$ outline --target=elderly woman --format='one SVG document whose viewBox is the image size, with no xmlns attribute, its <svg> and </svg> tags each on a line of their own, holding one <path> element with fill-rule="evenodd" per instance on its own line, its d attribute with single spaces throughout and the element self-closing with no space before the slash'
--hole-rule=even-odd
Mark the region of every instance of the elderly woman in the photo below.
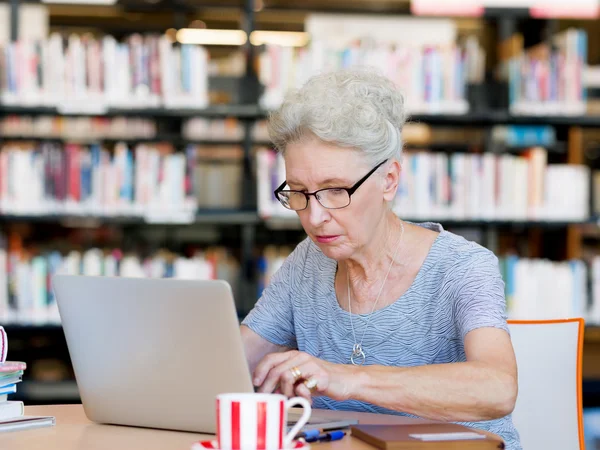
<svg viewBox="0 0 600 450">
<path fill-rule="evenodd" d="M 509 450 L 520 449 L 519 437 L 510 418 L 517 395 L 517 366 L 506 324 L 504 286 L 494 253 L 433 223 L 413 224 L 402 220 L 391 210 L 401 175 L 402 129 L 405 118 L 403 98 L 390 80 L 369 71 L 346 70 L 313 77 L 300 90 L 289 94 L 280 109 L 270 117 L 270 134 L 276 148 L 284 154 L 286 177 L 275 194 L 284 207 L 296 211 L 308 238 L 301 242 L 280 268 L 249 315 L 243 321 L 241 331 L 254 383 L 261 392 L 279 391 L 288 396 L 299 395 L 312 399 L 315 408 L 401 414 L 462 423 L 503 436 Z"/>
</svg>

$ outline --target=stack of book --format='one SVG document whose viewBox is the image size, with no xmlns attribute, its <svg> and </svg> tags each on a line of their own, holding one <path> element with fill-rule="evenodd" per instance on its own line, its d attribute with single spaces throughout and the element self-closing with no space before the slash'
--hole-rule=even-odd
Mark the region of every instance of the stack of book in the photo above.
<svg viewBox="0 0 600 450">
<path fill-rule="evenodd" d="M 17 384 L 21 382 L 24 371 L 26 368 L 26 364 L 22 362 L 13 362 L 5 360 L 7 355 L 8 347 L 8 342 L 7 335 L 3 327 L 0 326 L 0 432 L 21 429 L 53 425 L 55 421 L 53 417 L 43 417 L 25 416 L 24 405 L 23 401 L 8 401 L 8 395 L 15 393 Z"/>
<path fill-rule="evenodd" d="M 26 367 L 26 363 L 16 362 L 0 362 L 0 429 L 3 420 L 12 419 L 23 416 L 24 414 L 24 404 L 20 401 L 8 401 L 8 395 L 16 393 L 17 389 L 17 384 L 21 382 L 24 371 Z"/>
<path fill-rule="evenodd" d="M 17 401 L 8 401 L 8 395 L 16 393 L 16 386 L 22 379 L 23 372 L 27 366 L 23 363 L 11 362 L 6 362 L 6 358 L 8 353 L 8 339 L 6 331 L 0 325 L 0 422 L 4 420 L 20 417 L 24 415 L 24 407 L 23 402 Z"/>
</svg>

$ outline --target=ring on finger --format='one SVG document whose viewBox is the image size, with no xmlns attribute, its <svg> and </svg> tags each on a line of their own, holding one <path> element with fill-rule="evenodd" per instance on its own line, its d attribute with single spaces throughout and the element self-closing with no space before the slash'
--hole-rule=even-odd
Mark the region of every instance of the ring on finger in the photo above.
<svg viewBox="0 0 600 450">
<path fill-rule="evenodd" d="M 295 382 L 302 378 L 302 374 L 299 368 L 295 366 L 290 369 L 294 378 L 294 382 Z"/>
<path fill-rule="evenodd" d="M 316 379 L 312 377 L 307 380 L 304 381 L 305 386 L 312 392 L 313 391 L 317 388 L 318 383 Z"/>
</svg>

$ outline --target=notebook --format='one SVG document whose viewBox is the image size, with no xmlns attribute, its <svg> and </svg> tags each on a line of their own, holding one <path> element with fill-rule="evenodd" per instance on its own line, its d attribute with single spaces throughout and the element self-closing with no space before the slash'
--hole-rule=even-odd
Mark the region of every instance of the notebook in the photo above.
<svg viewBox="0 0 600 450">
<path fill-rule="evenodd" d="M 0 421 L 24 416 L 24 403 L 21 401 L 6 401 L 0 403 Z"/>
<path fill-rule="evenodd" d="M 26 368 L 26 364 L 23 362 L 19 362 L 8 361 L 0 363 L 0 374 L 16 372 L 24 371 Z"/>
<path fill-rule="evenodd" d="M 432 424 L 393 425 L 357 425 L 351 427 L 352 436 L 368 443 L 380 449 L 389 450 L 419 449 L 450 450 L 491 450 L 504 449 L 505 445 L 500 438 L 487 435 L 477 430 L 450 423 L 434 423 Z"/>
</svg>

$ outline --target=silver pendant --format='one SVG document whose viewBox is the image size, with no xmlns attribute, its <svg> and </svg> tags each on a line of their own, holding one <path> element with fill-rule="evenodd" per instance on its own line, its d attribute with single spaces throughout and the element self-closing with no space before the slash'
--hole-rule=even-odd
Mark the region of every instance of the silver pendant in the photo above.
<svg viewBox="0 0 600 450">
<path fill-rule="evenodd" d="M 358 344 L 354 344 L 353 351 L 350 359 L 351 359 L 352 364 L 355 365 L 359 366 L 364 364 L 366 357 L 365 353 L 364 352 L 360 343 L 356 343 Z"/>
</svg>

